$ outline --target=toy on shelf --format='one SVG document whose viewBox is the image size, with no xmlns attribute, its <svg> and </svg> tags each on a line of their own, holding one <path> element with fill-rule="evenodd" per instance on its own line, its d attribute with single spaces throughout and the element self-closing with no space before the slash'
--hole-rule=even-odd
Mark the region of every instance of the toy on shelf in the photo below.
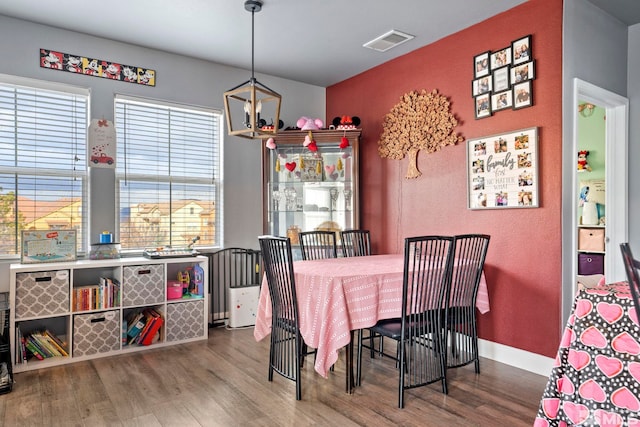
<svg viewBox="0 0 640 427">
<path fill-rule="evenodd" d="M 588 163 L 587 156 L 589 155 L 589 151 L 587 150 L 582 150 L 578 152 L 578 157 L 577 168 L 578 172 L 582 172 L 586 171 L 590 172 L 592 170 Z"/>
</svg>

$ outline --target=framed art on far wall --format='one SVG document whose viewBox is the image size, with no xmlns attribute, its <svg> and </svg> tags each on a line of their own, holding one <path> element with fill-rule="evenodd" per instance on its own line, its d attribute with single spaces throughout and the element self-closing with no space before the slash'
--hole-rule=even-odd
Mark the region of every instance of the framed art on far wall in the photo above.
<svg viewBox="0 0 640 427">
<path fill-rule="evenodd" d="M 538 192 L 539 185 L 537 147 L 537 127 L 467 140 L 468 209 L 485 209 L 526 208 L 539 207 Z"/>
</svg>

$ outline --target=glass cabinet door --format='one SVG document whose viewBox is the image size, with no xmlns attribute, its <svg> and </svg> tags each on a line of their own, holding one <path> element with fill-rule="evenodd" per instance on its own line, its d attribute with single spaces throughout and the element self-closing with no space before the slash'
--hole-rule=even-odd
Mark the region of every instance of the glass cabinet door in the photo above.
<svg viewBox="0 0 640 427">
<path fill-rule="evenodd" d="M 275 137 L 276 149 L 264 149 L 263 163 L 264 187 L 263 203 L 264 207 L 264 230 L 266 234 L 290 237 L 293 245 L 299 244 L 297 234 L 301 231 L 324 230 L 335 231 L 339 240 L 339 231 L 359 228 L 358 203 L 358 179 L 357 160 L 359 131 L 312 131 L 312 137 L 317 146 L 317 151 L 313 152 L 303 145 L 307 131 L 283 131 Z M 343 136 L 348 139 L 348 147 L 342 140 Z"/>
</svg>

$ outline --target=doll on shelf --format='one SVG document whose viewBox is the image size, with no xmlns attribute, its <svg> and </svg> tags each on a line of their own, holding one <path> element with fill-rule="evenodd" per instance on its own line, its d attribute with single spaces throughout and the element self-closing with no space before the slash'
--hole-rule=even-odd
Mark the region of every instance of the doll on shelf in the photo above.
<svg viewBox="0 0 640 427">
<path fill-rule="evenodd" d="M 578 159 L 577 168 L 578 172 L 591 171 L 591 167 L 589 165 L 587 159 L 588 154 L 589 156 L 589 151 L 587 150 L 582 150 L 578 152 Z"/>
</svg>

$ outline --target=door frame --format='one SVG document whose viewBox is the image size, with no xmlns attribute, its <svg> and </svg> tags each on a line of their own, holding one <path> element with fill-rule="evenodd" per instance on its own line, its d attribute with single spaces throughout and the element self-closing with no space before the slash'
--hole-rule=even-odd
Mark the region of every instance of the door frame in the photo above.
<svg viewBox="0 0 640 427">
<path fill-rule="evenodd" d="M 564 162 L 566 168 L 570 164 L 573 169 L 570 195 L 573 199 L 571 205 L 570 255 L 571 263 L 570 276 L 572 280 L 564 286 L 570 286 L 570 293 L 563 292 L 563 320 L 565 321 L 570 311 L 577 288 L 577 252 L 578 210 L 577 195 L 579 178 L 576 169 L 578 146 L 578 102 L 588 102 L 605 109 L 605 150 L 606 168 L 605 173 L 606 191 L 605 204 L 606 208 L 605 275 L 607 283 L 627 279 L 619 247 L 620 243 L 628 242 L 628 173 L 627 168 L 628 158 L 628 116 L 629 102 L 627 98 L 574 77 L 573 91 L 572 116 L 573 136 L 572 140 L 571 161 Z"/>
</svg>

